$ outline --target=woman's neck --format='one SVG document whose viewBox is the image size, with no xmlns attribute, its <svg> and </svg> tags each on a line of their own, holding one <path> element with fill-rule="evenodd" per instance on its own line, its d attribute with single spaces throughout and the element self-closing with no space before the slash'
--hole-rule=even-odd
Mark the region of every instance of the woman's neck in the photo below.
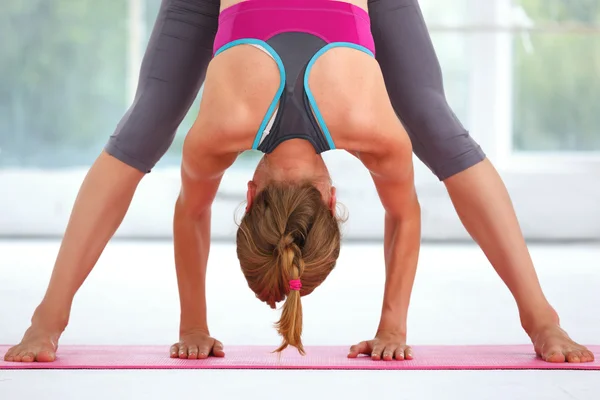
<svg viewBox="0 0 600 400">
<path fill-rule="evenodd" d="M 323 162 L 320 155 L 316 154 L 313 146 L 307 141 L 303 139 L 290 139 L 280 144 L 269 154 L 265 155 L 265 160 L 272 168 L 273 173 L 284 175 L 288 178 L 298 179 L 307 178 L 313 178 L 317 172 L 321 172 Z"/>
</svg>

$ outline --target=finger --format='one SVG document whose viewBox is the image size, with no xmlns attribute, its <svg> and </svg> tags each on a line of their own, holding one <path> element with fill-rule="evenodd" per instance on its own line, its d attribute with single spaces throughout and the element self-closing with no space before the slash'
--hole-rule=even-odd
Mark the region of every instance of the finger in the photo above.
<svg viewBox="0 0 600 400">
<path fill-rule="evenodd" d="M 178 344 L 175 344 L 171 346 L 170 351 L 170 357 L 173 358 L 178 358 L 179 347 Z"/>
<path fill-rule="evenodd" d="M 397 346 L 393 345 L 389 345 L 385 347 L 382 354 L 382 359 L 385 361 L 392 361 L 394 357 L 394 355 L 397 349 Z"/>
<path fill-rule="evenodd" d="M 198 346 L 194 345 L 190 345 L 188 348 L 188 359 L 197 359 L 198 353 Z"/>
<path fill-rule="evenodd" d="M 383 346 L 377 343 L 377 344 L 374 345 L 371 354 L 371 358 L 374 360 L 381 360 L 383 354 L 384 348 Z"/>
<path fill-rule="evenodd" d="M 200 359 L 204 359 L 208 358 L 209 355 L 211 350 L 211 346 L 210 342 L 206 342 L 198 345 L 198 354 L 197 358 Z"/>
<path fill-rule="evenodd" d="M 404 358 L 407 360 L 413 360 L 413 351 L 411 347 L 409 346 L 407 346 L 404 351 Z"/>
<path fill-rule="evenodd" d="M 180 343 L 179 346 L 179 350 L 178 355 L 180 359 L 187 359 L 188 353 L 187 345 L 183 343 Z"/>
<path fill-rule="evenodd" d="M 225 355 L 224 348 L 223 344 L 220 341 L 216 340 L 213 346 L 212 353 L 215 357 L 224 357 Z"/>
<path fill-rule="evenodd" d="M 394 356 L 395 359 L 399 361 L 403 361 L 405 358 L 405 350 L 403 346 L 396 348 L 396 350 Z"/>
<path fill-rule="evenodd" d="M 371 347 L 368 341 L 363 341 L 356 345 L 351 346 L 348 356 L 350 358 L 356 358 L 359 354 L 363 354 L 368 355 L 371 353 Z"/>
</svg>

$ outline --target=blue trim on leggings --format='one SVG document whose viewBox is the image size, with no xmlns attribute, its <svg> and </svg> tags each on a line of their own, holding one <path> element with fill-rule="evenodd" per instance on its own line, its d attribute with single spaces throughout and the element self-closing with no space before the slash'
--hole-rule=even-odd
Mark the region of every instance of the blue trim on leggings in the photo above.
<svg viewBox="0 0 600 400">
<path fill-rule="evenodd" d="M 264 131 L 268 123 L 272 116 L 282 94 L 285 86 L 286 78 L 285 69 L 282 60 L 275 50 L 266 42 L 258 39 L 248 38 L 244 38 L 227 43 L 216 51 L 215 57 L 224 51 L 235 46 L 245 44 L 257 45 L 263 47 L 274 59 L 279 69 L 280 75 L 280 85 L 273 100 L 266 113 L 255 137 L 252 147 L 255 151 L 258 147 Z"/>
<path fill-rule="evenodd" d="M 345 47 L 355 49 L 363 52 L 373 57 L 375 56 L 368 48 L 351 42 L 335 42 L 327 45 L 322 48 L 312 57 L 307 66 L 304 77 L 304 87 L 309 101 L 318 123 L 326 139 L 331 150 L 336 148 L 329 131 L 326 125 L 321 113 L 318 108 L 315 100 L 308 83 L 310 72 L 317 59 L 327 51 L 333 48 L 340 47 Z"/>
</svg>

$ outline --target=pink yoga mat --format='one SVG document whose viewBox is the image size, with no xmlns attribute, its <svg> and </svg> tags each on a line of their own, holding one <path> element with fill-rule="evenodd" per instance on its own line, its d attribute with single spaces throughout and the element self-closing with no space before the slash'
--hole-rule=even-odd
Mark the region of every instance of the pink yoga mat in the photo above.
<svg viewBox="0 0 600 400">
<path fill-rule="evenodd" d="M 61 346 L 56 361 L 52 363 L 17 363 L 0 361 L 0 369 L 244 369 L 273 369 L 354 370 L 479 370 L 502 369 L 559 369 L 600 370 L 600 360 L 590 363 L 573 364 L 567 363 L 546 363 L 536 357 L 530 345 L 518 345 L 514 346 L 414 346 L 415 359 L 410 361 L 373 361 L 369 358 L 350 359 L 346 358 L 348 346 L 330 347 L 307 347 L 307 356 L 301 356 L 293 349 L 287 350 L 279 357 L 271 352 L 275 347 L 245 346 L 229 346 L 225 348 L 226 358 L 211 358 L 204 360 L 188 360 L 172 359 L 168 357 L 169 346 Z M 590 350 L 596 354 L 596 359 L 600 358 L 600 346 L 589 346 Z M 4 355 L 9 346 L 0 346 L 0 355 Z"/>
</svg>

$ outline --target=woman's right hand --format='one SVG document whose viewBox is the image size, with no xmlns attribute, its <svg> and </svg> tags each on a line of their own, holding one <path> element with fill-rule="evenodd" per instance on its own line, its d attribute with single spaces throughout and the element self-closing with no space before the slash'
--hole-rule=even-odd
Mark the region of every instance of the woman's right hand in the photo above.
<svg viewBox="0 0 600 400">
<path fill-rule="evenodd" d="M 170 358 L 191 359 L 205 359 L 210 356 L 219 357 L 224 357 L 225 355 L 223 348 L 223 344 L 219 341 L 211 337 L 209 333 L 205 331 L 198 330 L 181 333 L 179 342 L 171 346 L 170 351 Z"/>
</svg>

